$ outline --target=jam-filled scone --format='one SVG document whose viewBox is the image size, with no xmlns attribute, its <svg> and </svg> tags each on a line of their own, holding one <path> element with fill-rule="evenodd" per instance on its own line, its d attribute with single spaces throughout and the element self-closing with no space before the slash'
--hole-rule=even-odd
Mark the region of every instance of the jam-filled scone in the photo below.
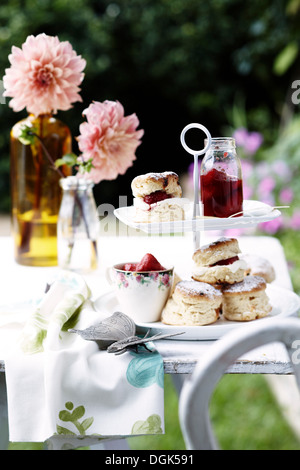
<svg viewBox="0 0 300 470">
<path fill-rule="evenodd" d="M 169 298 L 162 313 L 161 321 L 166 324 L 173 325 L 201 326 L 211 324 L 217 321 L 221 312 L 222 296 L 222 292 L 211 285 L 201 282 L 184 280 L 176 284 L 172 297 Z"/>
<path fill-rule="evenodd" d="M 256 276 L 246 276 L 243 281 L 232 285 L 229 285 L 222 289 L 223 293 L 223 297 L 222 312 L 224 317 L 228 320 L 244 322 L 266 317 L 271 312 L 272 308 L 269 302 L 269 299 L 265 291 L 266 289 L 266 282 L 262 277 Z"/>
<path fill-rule="evenodd" d="M 274 268 L 270 262 L 266 259 L 260 256 L 252 254 L 244 254 L 240 257 L 246 262 L 247 266 L 245 270 L 245 275 L 257 275 L 263 277 L 267 283 L 271 283 L 275 280 L 276 276 Z"/>
<path fill-rule="evenodd" d="M 184 220 L 185 216 L 184 206 L 188 203 L 188 200 L 182 198 L 182 189 L 179 182 L 179 178 L 177 174 L 171 171 L 167 171 L 162 173 L 155 173 L 153 172 L 138 176 L 133 179 L 131 185 L 132 192 L 134 197 L 133 204 L 135 208 L 135 213 L 134 220 L 137 222 L 164 222 L 180 220 Z"/>
<path fill-rule="evenodd" d="M 192 272 L 192 278 L 197 281 L 205 282 L 213 285 L 224 284 L 233 284 L 243 280 L 246 267 L 246 262 L 239 257 L 240 251 L 239 245 L 237 240 L 233 238 L 227 238 L 223 237 L 214 242 L 204 246 L 195 251 L 193 255 L 194 266 Z"/>
</svg>

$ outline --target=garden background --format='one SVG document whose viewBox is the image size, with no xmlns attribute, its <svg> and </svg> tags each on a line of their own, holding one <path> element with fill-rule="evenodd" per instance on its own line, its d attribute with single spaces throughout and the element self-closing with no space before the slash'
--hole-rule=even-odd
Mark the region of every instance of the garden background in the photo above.
<svg viewBox="0 0 300 470">
<path fill-rule="evenodd" d="M 81 94 L 84 102 L 75 104 L 71 110 L 57 114 L 70 128 L 74 137 L 73 150 L 77 151 L 76 137 L 83 119 L 82 112 L 92 101 L 117 100 L 124 106 L 126 115 L 136 113 L 145 134 L 137 151 L 137 160 L 127 173 L 113 181 L 103 181 L 94 188 L 97 204 L 105 202 L 118 207 L 120 195 L 126 195 L 131 203 L 130 183 L 134 176 L 149 171 L 173 170 L 183 177 L 188 190 L 191 159 L 181 146 L 179 136 L 184 126 L 191 122 L 200 122 L 208 128 L 213 136 L 235 136 L 243 167 L 245 197 L 279 205 L 289 205 L 280 219 L 257 227 L 257 235 L 270 234 L 280 239 L 285 249 L 295 291 L 300 294 L 300 177 L 300 103 L 300 0 L 115 0 L 9 0 L 0 4 L 0 68 L 2 76 L 9 65 L 8 56 L 13 45 L 20 47 L 28 35 L 44 33 L 70 41 L 73 47 L 87 62 Z M 300 448 L 299 439 L 293 435 L 283 420 L 263 377 L 224 377 L 212 402 L 212 411 L 220 440 L 225 448 Z M 2 98 L 0 108 L 0 212 L 9 213 L 10 206 L 9 171 L 9 132 L 14 123 L 26 116 L 26 112 L 14 113 L 8 105 L 9 101 Z M 176 414 L 176 396 L 171 383 L 167 379 L 166 392 L 169 396 L 167 414 L 167 436 L 152 440 L 133 440 L 131 445 L 143 448 L 180 449 L 183 445 Z M 191 131 L 187 136 L 190 147 L 202 148 L 203 137 Z M 234 440 L 227 436 L 227 428 L 236 429 Z M 245 420 L 245 402 L 249 409 Z"/>
</svg>

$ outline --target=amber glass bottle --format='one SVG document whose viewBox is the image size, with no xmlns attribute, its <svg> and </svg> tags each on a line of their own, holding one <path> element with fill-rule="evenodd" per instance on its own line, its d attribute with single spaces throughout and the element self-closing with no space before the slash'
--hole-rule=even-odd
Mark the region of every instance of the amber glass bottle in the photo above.
<svg viewBox="0 0 300 470">
<path fill-rule="evenodd" d="M 12 129 L 11 134 L 10 172 L 11 178 L 12 222 L 12 229 L 14 241 L 15 259 L 19 264 L 30 266 L 52 266 L 57 264 L 57 221 L 61 200 L 61 188 L 59 182 L 61 175 L 54 169 L 46 155 L 45 147 L 53 161 L 71 152 L 71 134 L 69 128 L 63 123 L 49 114 L 36 117 L 32 115 L 16 124 Z M 25 145 L 18 139 L 20 127 L 24 124 L 31 125 L 42 141 L 36 138 L 33 144 Z M 65 167 L 60 167 L 65 176 L 70 174 L 71 170 Z"/>
</svg>

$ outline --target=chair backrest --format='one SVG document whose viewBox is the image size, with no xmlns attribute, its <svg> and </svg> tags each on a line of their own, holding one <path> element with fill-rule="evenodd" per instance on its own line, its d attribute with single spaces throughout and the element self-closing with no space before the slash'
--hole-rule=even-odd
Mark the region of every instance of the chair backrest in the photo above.
<svg viewBox="0 0 300 470">
<path fill-rule="evenodd" d="M 213 344 L 205 354 L 201 357 L 189 379 L 185 381 L 179 400 L 179 417 L 186 448 L 192 450 L 218 450 L 218 444 L 212 429 L 209 414 L 209 404 L 211 396 L 217 384 L 230 365 L 246 353 L 267 343 L 280 342 L 285 345 L 291 361 L 291 366 L 295 374 L 298 386 L 300 387 L 300 319 L 296 318 L 288 318 L 280 320 L 266 319 L 250 324 L 245 327 L 235 329 Z"/>
</svg>

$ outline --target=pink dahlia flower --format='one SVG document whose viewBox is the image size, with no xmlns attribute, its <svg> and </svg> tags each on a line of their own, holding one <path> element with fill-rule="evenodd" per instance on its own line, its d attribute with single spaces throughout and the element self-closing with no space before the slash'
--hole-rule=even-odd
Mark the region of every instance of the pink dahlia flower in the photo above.
<svg viewBox="0 0 300 470">
<path fill-rule="evenodd" d="M 3 79 L 5 91 L 3 96 L 13 97 L 9 104 L 15 111 L 20 111 L 25 107 L 29 113 L 36 115 L 50 113 L 55 113 L 59 110 L 66 110 L 72 107 L 73 102 L 82 101 L 78 91 L 84 76 L 83 72 L 86 62 L 82 57 L 77 55 L 68 41 L 59 42 L 58 37 L 50 36 L 43 33 L 36 36 L 28 36 L 21 48 L 13 46 L 9 59 L 11 67 L 5 70 L 6 74 Z"/>
<path fill-rule="evenodd" d="M 77 137 L 79 148 L 82 153 L 81 158 L 85 161 L 92 160 L 93 167 L 88 175 L 96 184 L 103 180 L 113 180 L 120 174 L 124 174 L 136 158 L 135 151 L 141 142 L 140 140 L 144 133 L 144 130 L 136 130 L 139 124 L 139 120 L 135 114 L 124 117 L 124 107 L 117 101 L 107 101 L 102 102 L 93 102 L 83 113 L 86 117 L 87 121 L 80 125 L 80 135 Z"/>
</svg>

